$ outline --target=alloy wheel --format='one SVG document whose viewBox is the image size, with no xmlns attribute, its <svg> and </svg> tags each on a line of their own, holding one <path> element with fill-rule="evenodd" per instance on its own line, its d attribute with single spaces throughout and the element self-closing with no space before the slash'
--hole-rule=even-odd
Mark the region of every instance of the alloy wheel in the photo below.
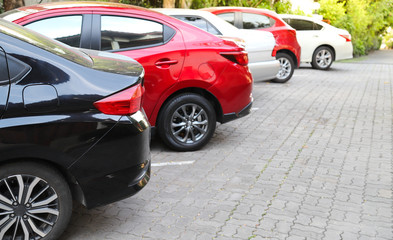
<svg viewBox="0 0 393 240">
<path fill-rule="evenodd" d="M 179 141 L 184 143 L 191 144 L 197 142 L 205 136 L 208 130 L 208 126 L 209 122 L 208 116 L 205 110 L 200 106 L 196 104 L 185 104 L 176 109 L 171 118 L 171 131 L 174 137 Z"/>
<path fill-rule="evenodd" d="M 279 79 L 286 79 L 291 73 L 292 67 L 290 61 L 286 58 L 278 58 L 279 64 L 280 62 L 280 67 L 279 71 L 276 76 Z"/>
<path fill-rule="evenodd" d="M 319 67 L 323 69 L 329 67 L 332 61 L 332 54 L 327 50 L 323 49 L 317 53 L 316 58 L 316 62 Z"/>
<path fill-rule="evenodd" d="M 59 213 L 59 201 L 58 196 L 54 189 L 44 180 L 38 177 L 30 175 L 20 174 L 10 176 L 0 180 L 0 239 L 7 240 L 27 240 L 44 238 L 52 229 L 58 219 Z"/>
</svg>

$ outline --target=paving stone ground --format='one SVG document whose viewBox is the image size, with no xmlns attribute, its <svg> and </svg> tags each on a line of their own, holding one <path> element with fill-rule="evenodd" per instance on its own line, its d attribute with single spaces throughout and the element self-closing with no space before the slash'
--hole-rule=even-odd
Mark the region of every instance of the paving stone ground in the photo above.
<svg viewBox="0 0 393 240">
<path fill-rule="evenodd" d="M 361 61 L 334 63 L 330 71 L 313 70 L 307 64 L 295 71 L 293 78 L 286 84 L 255 82 L 253 94 L 254 100 L 252 113 L 244 118 L 218 126 L 215 134 L 209 145 L 197 152 L 180 153 L 169 150 L 156 138 L 152 143 L 152 162 L 177 164 L 184 162 L 193 164 L 154 166 L 151 180 L 147 187 L 131 198 L 92 210 L 76 207 L 70 225 L 62 239 L 167 239 L 283 239 L 289 240 L 306 239 L 393 239 L 392 161 L 393 51 L 381 51 Z M 385 57 L 388 61 L 379 61 Z"/>
</svg>

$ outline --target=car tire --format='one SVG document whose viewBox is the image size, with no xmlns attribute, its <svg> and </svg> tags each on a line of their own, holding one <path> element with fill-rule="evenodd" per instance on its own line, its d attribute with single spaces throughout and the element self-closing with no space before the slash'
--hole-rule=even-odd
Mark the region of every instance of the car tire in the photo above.
<svg viewBox="0 0 393 240">
<path fill-rule="evenodd" d="M 160 137 L 167 146 L 174 150 L 181 151 L 194 151 L 199 149 L 206 145 L 213 135 L 216 127 L 216 113 L 211 103 L 206 99 L 200 95 L 192 93 L 186 93 L 177 96 L 168 101 L 162 109 L 158 122 L 158 130 Z"/>
<path fill-rule="evenodd" d="M 17 162 L 0 166 L 0 196 L 1 200 L 0 207 L 1 212 L 0 219 L 2 223 L 0 231 L 0 239 L 39 239 L 47 240 L 52 239 L 58 239 L 68 225 L 72 212 L 72 196 L 68 185 L 62 175 L 57 171 L 45 165 L 32 162 Z M 17 234 L 16 238 L 13 238 L 13 234 Z"/>
<path fill-rule="evenodd" d="M 279 71 L 276 76 L 276 78 L 272 80 L 273 82 L 280 83 L 284 83 L 288 81 L 292 76 L 295 68 L 295 65 L 293 60 L 289 54 L 283 53 L 278 53 L 276 54 L 276 58 L 280 63 L 280 67 Z"/>
<path fill-rule="evenodd" d="M 331 48 L 323 46 L 321 47 L 319 47 L 314 51 L 311 64 L 314 69 L 327 70 L 329 69 L 333 62 L 334 56 L 334 54 Z"/>
</svg>

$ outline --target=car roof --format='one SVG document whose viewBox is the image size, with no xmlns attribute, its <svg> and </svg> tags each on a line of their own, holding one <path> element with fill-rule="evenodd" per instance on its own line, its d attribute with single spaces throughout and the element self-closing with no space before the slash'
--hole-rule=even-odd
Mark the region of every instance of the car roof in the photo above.
<svg viewBox="0 0 393 240">
<path fill-rule="evenodd" d="M 4 13 L 0 14 L 1 17 L 9 21 L 14 21 L 18 19 L 21 19 L 29 15 L 42 12 L 51 11 L 57 11 L 77 9 L 92 10 L 108 9 L 126 11 L 134 11 L 134 10 L 138 12 L 142 11 L 148 14 L 157 14 L 165 18 L 166 15 L 157 12 L 146 8 L 125 4 L 109 2 L 77 1 L 69 2 L 56 2 L 46 3 L 22 7 L 8 11 Z"/>
<path fill-rule="evenodd" d="M 200 9 L 203 10 L 211 11 L 216 10 L 239 10 L 237 11 L 245 10 L 249 10 L 255 12 L 267 13 L 273 15 L 277 15 L 275 16 L 279 15 L 274 11 L 267 9 L 258 8 L 246 7 L 237 7 L 227 6 L 223 6 L 222 7 L 218 7 L 204 8 Z"/>
<path fill-rule="evenodd" d="M 166 8 L 163 8 L 159 9 L 154 9 L 160 12 L 171 16 L 182 15 L 186 15 L 197 16 L 202 17 L 209 21 L 212 24 L 224 35 L 231 36 L 227 33 L 234 32 L 238 32 L 239 30 L 234 26 L 217 16 L 209 12 L 205 11 L 189 9 L 182 9 Z"/>
<path fill-rule="evenodd" d="M 46 3 L 29 6 L 27 6 L 19 8 L 21 10 L 33 9 L 39 11 L 49 10 L 53 9 L 68 8 L 78 7 L 82 8 L 87 7 L 103 7 L 122 8 L 144 10 L 150 11 L 148 9 L 132 5 L 117 3 L 109 2 L 105 2 L 83 1 L 68 1 L 70 2 L 64 1 L 66 2 L 56 2 Z"/>
</svg>

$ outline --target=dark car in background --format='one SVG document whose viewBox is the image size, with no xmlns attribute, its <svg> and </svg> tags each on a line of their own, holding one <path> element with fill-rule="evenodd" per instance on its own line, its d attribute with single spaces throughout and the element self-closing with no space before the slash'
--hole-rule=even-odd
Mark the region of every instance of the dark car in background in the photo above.
<svg viewBox="0 0 393 240">
<path fill-rule="evenodd" d="M 70 48 L 63 44 L 7 21 L 0 19 L 0 239 L 57 239 L 66 227 L 72 212 L 72 199 L 90 208 L 113 202 L 135 194 L 147 184 L 150 176 L 150 127 L 141 105 L 144 90 L 143 83 L 144 71 L 141 65 L 129 58 L 118 55 L 91 51 L 87 54 Z"/>
<path fill-rule="evenodd" d="M 191 151 L 199 149 L 206 145 L 213 135 L 216 127 L 216 122 L 224 123 L 246 115 L 250 112 L 252 101 L 252 86 L 253 80 L 248 67 L 248 55 L 244 48 L 229 40 L 222 39 L 198 28 L 166 15 L 147 9 L 129 5 L 101 2 L 57 2 L 19 8 L 0 15 L 5 19 L 24 26 L 72 46 L 77 47 L 112 52 L 131 57 L 142 64 L 146 72 L 145 81 L 146 91 L 143 106 L 151 125 L 155 127 L 164 143 L 173 149 L 181 151 Z"/>
<path fill-rule="evenodd" d="M 203 9 L 202 10 L 208 11 L 220 17 L 240 29 L 252 29 L 271 32 L 274 35 L 277 45 L 275 49 L 276 53 L 276 57 L 280 62 L 281 67 L 279 72 L 276 77 L 276 82 L 286 82 L 291 78 L 295 68 L 298 68 L 300 64 L 301 48 L 297 40 L 296 34 L 296 30 L 283 21 L 279 15 L 276 12 L 264 9 L 241 7 L 215 7 Z"/>
</svg>

